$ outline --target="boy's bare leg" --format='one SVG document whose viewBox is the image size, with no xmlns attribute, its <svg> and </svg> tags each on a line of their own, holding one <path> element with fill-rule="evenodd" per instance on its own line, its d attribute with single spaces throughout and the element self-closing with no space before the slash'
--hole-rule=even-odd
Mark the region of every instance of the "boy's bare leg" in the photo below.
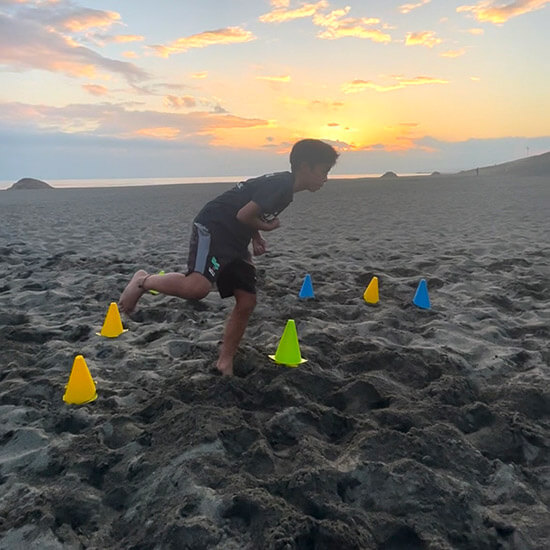
<svg viewBox="0 0 550 550">
<path fill-rule="evenodd" d="M 188 275 L 184 275 L 180 273 L 173 272 L 162 275 L 151 275 L 146 278 L 143 284 L 144 290 L 155 290 L 163 294 L 180 297 L 186 299 L 192 299 L 199 300 L 203 298 L 210 292 L 212 285 L 208 279 L 199 273 L 195 272 Z"/>
<path fill-rule="evenodd" d="M 233 359 L 237 351 L 238 347 L 256 303 L 256 295 L 243 290 L 235 289 L 235 295 L 236 303 L 229 317 L 225 328 L 222 345 L 216 367 L 224 375 L 233 375 Z"/>
<path fill-rule="evenodd" d="M 144 292 L 152 289 L 167 295 L 176 296 L 187 299 L 194 299 L 199 300 L 205 297 L 209 292 L 211 288 L 211 284 L 204 276 L 199 273 L 192 273 L 187 276 L 179 273 L 169 273 L 162 275 L 149 275 L 145 270 L 139 270 L 132 278 L 123 292 L 118 303 L 120 310 L 126 313 L 132 313 L 135 308 L 137 303 Z"/>
</svg>

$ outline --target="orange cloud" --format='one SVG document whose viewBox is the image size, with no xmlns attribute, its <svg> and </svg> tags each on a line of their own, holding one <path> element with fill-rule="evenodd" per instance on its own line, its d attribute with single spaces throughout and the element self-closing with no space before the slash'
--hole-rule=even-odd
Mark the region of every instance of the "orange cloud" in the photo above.
<svg viewBox="0 0 550 550">
<path fill-rule="evenodd" d="M 246 119 L 237 117 L 230 115 L 221 116 L 217 115 L 212 115 L 208 118 L 204 118 L 200 121 L 204 124 L 204 129 L 196 134 L 209 138 L 210 145 L 217 146 L 234 147 L 238 144 L 239 147 L 249 147 L 256 148 L 260 138 L 268 128 L 272 133 L 277 126 L 274 121 L 258 119 Z"/>
<path fill-rule="evenodd" d="M 196 106 L 196 101 L 194 97 L 190 96 L 181 96 L 168 95 L 165 99 L 165 104 L 172 107 L 179 108 L 183 107 L 187 108 L 191 108 Z"/>
<path fill-rule="evenodd" d="M 424 85 L 427 84 L 447 84 L 450 82 L 447 80 L 438 78 L 423 76 L 418 76 L 411 79 L 407 79 L 398 76 L 397 79 L 403 86 Z"/>
<path fill-rule="evenodd" d="M 456 50 L 449 50 L 441 53 L 440 55 L 441 57 L 454 58 L 459 57 L 465 54 L 466 50 L 463 48 Z"/>
<path fill-rule="evenodd" d="M 353 37 L 367 39 L 380 43 L 391 42 L 391 36 L 380 30 L 371 26 L 380 24 L 379 18 L 356 18 L 346 17 L 350 10 L 349 6 L 342 9 L 334 10 L 326 15 L 320 12 L 330 6 L 326 0 L 322 0 L 318 2 L 306 4 L 295 10 L 287 10 L 289 3 L 285 1 L 271 3 L 276 9 L 260 17 L 260 21 L 267 23 L 280 23 L 300 18 L 312 17 L 314 25 L 327 29 L 318 34 L 318 38 L 332 40 L 347 37 Z"/>
<path fill-rule="evenodd" d="M 160 139 L 173 139 L 179 135 L 181 131 L 177 128 L 169 127 L 159 127 L 155 128 L 143 128 L 135 131 L 134 135 L 142 137 L 150 137 Z"/>
<path fill-rule="evenodd" d="M 337 39 L 345 37 L 353 37 L 367 39 L 380 43 L 391 42 L 391 36 L 378 29 L 371 26 L 380 24 L 380 19 L 376 18 L 357 18 L 345 17 L 349 12 L 351 8 L 347 7 L 342 9 L 333 11 L 326 15 L 320 14 L 315 14 L 313 21 L 315 25 L 326 28 L 326 30 L 318 34 L 318 37 L 324 39 Z"/>
<path fill-rule="evenodd" d="M 122 56 L 129 59 L 136 59 L 139 57 L 137 53 L 133 51 L 126 51 L 122 53 Z"/>
<path fill-rule="evenodd" d="M 222 115 L 214 114 L 208 116 L 203 121 L 205 125 L 205 131 L 209 131 L 217 129 L 227 129 L 250 128 L 258 128 L 271 127 L 273 122 L 261 119 L 248 119 L 239 117 L 232 115 Z"/>
<path fill-rule="evenodd" d="M 81 87 L 91 94 L 95 96 L 103 96 L 108 94 L 108 90 L 106 87 L 99 85 L 89 84 L 85 84 Z"/>
<path fill-rule="evenodd" d="M 322 0 L 314 4 L 306 4 L 294 10 L 287 10 L 289 2 L 284 1 L 272 2 L 272 4 L 275 8 L 274 10 L 259 17 L 259 21 L 266 23 L 281 23 L 301 18 L 310 17 L 316 14 L 320 10 L 328 7 L 328 3 L 326 0 Z"/>
<path fill-rule="evenodd" d="M 260 80 L 264 80 L 272 82 L 285 83 L 291 82 L 291 78 L 288 74 L 283 76 L 257 76 L 256 79 Z"/>
<path fill-rule="evenodd" d="M 355 80 L 345 84 L 342 87 L 342 91 L 346 94 L 356 93 L 364 91 L 368 89 L 372 89 L 378 92 L 387 92 L 407 88 L 405 87 L 413 86 L 435 84 L 448 84 L 447 80 L 431 77 L 423 76 L 419 76 L 409 79 L 398 76 L 394 77 L 397 82 L 386 85 L 377 84 L 371 81 L 359 80 Z"/>
<path fill-rule="evenodd" d="M 252 33 L 239 27 L 229 27 L 227 28 L 204 32 L 179 39 L 167 45 L 156 45 L 150 46 L 160 57 L 168 57 L 174 54 L 181 53 L 194 48 L 202 48 L 219 44 L 230 44 L 248 42 L 256 39 Z"/>
<path fill-rule="evenodd" d="M 425 46 L 431 48 L 441 43 L 443 41 L 436 36 L 435 32 L 431 31 L 423 31 L 417 32 L 407 33 L 405 45 L 408 46 L 420 45 Z"/>
<path fill-rule="evenodd" d="M 51 59 L 46 62 L 43 67 L 54 72 L 59 72 L 74 77 L 83 77 L 92 78 L 96 76 L 96 67 L 92 64 L 87 64 L 65 59 Z"/>
<path fill-rule="evenodd" d="M 545 6 L 550 3 L 550 0 L 515 0 L 503 6 L 501 2 L 497 6 L 493 0 L 483 0 L 474 5 L 467 5 L 458 7 L 456 11 L 459 13 L 466 12 L 472 13 L 475 18 L 481 22 L 489 22 L 495 24 L 502 24 L 514 17 L 527 13 L 541 9 Z"/>
<path fill-rule="evenodd" d="M 415 9 L 416 9 L 430 2 L 432 0 L 421 0 L 417 3 L 413 4 L 406 4 L 402 5 L 399 9 L 400 13 L 405 14 L 409 13 Z"/>
<path fill-rule="evenodd" d="M 130 42 L 143 41 L 145 37 L 138 35 L 118 35 L 113 37 L 113 41 L 116 43 L 126 43 Z"/>
<path fill-rule="evenodd" d="M 0 119 L 21 122 L 39 129 L 46 128 L 50 130 L 73 133 L 94 131 L 97 136 L 125 138 L 145 137 L 171 140 L 196 142 L 202 136 L 212 136 L 227 132 L 227 144 L 231 142 L 231 132 L 237 130 L 258 129 L 270 127 L 270 122 L 263 119 L 245 118 L 225 114 L 218 111 L 206 112 L 175 113 L 173 112 L 129 109 L 129 106 L 105 103 L 99 104 L 76 104 L 59 107 L 43 105 L 32 105 L 17 103 L 0 103 Z"/>
<path fill-rule="evenodd" d="M 193 73 L 191 76 L 191 78 L 196 79 L 203 79 L 207 78 L 208 74 L 208 72 L 207 71 L 203 71 L 201 72 Z"/>
<path fill-rule="evenodd" d="M 82 9 L 77 12 L 63 19 L 59 22 L 62 27 L 73 32 L 80 32 L 92 28 L 100 28 L 109 27 L 114 23 L 120 20 L 120 14 L 114 12 L 89 9 Z"/>
<path fill-rule="evenodd" d="M 476 35 L 480 35 L 484 34 L 484 29 L 480 28 L 472 28 L 467 31 L 469 34 Z"/>
</svg>

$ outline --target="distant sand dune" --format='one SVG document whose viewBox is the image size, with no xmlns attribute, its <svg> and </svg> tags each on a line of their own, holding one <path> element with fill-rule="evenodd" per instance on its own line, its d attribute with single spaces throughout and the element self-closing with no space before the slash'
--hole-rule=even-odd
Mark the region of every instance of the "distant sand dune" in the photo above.
<svg viewBox="0 0 550 550">
<path fill-rule="evenodd" d="M 550 152 L 542 154 L 492 166 L 483 167 L 476 169 L 461 172 L 462 175 L 475 175 L 478 171 L 480 175 L 507 175 L 521 177 L 550 177 Z"/>
</svg>

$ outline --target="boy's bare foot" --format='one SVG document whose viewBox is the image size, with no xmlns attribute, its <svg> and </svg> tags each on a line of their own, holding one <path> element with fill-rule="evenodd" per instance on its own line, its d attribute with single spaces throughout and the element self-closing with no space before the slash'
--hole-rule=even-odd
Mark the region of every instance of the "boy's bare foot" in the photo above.
<svg viewBox="0 0 550 550">
<path fill-rule="evenodd" d="M 232 360 L 228 361 L 219 359 L 216 365 L 217 370 L 223 375 L 226 376 L 232 376 L 233 374 L 233 362 Z"/>
<path fill-rule="evenodd" d="M 144 280 L 148 274 L 145 270 L 139 270 L 134 275 L 122 293 L 118 303 L 118 306 L 121 311 L 127 314 L 131 314 L 134 310 L 139 299 L 145 291 L 145 290 L 142 286 Z"/>
</svg>

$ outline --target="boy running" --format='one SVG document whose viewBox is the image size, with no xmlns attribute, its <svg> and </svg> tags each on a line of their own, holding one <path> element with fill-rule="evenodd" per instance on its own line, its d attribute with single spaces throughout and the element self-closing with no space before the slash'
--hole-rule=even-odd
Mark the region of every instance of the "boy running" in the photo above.
<svg viewBox="0 0 550 550">
<path fill-rule="evenodd" d="M 329 144 L 313 139 L 304 139 L 294 145 L 290 154 L 291 171 L 265 175 L 242 182 L 206 204 L 195 218 L 190 239 L 187 274 L 173 273 L 154 275 L 142 270 L 136 272 L 121 295 L 119 303 L 120 310 L 128 314 L 133 312 L 139 299 L 145 291 L 154 290 L 164 294 L 189 299 L 201 300 L 208 294 L 215 283 L 222 298 L 235 296 L 235 305 L 227 322 L 216 367 L 224 375 L 232 375 L 234 357 L 256 303 L 256 278 L 249 247 L 250 242 L 255 256 L 266 253 L 266 243 L 259 231 L 272 231 L 280 226 L 278 215 L 292 202 L 294 193 L 306 190 L 314 192 L 321 188 L 326 181 L 328 173 L 337 161 L 338 153 Z"/>
</svg>

